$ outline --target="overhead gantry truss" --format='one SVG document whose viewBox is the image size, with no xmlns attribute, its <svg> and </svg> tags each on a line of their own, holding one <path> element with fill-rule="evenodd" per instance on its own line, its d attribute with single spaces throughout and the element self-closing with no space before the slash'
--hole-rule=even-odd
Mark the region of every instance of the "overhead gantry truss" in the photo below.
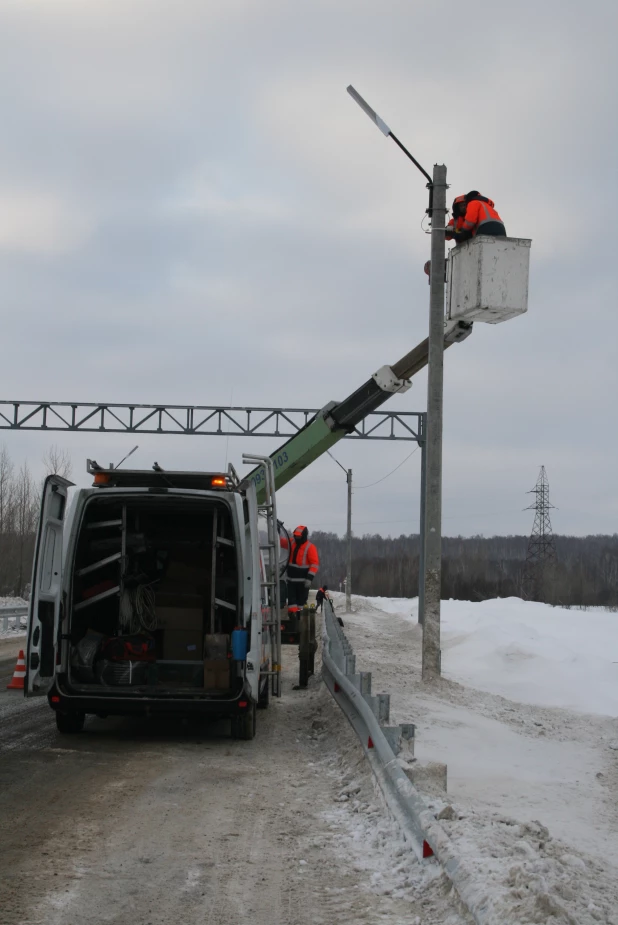
<svg viewBox="0 0 618 925">
<path fill-rule="evenodd" d="M 315 417 L 318 409 L 176 405 L 10 401 L 0 401 L 0 430 L 119 433 L 219 436 L 291 437 Z M 423 441 L 425 429 L 425 412 L 379 412 L 369 413 L 345 438 L 372 440 Z"/>
</svg>

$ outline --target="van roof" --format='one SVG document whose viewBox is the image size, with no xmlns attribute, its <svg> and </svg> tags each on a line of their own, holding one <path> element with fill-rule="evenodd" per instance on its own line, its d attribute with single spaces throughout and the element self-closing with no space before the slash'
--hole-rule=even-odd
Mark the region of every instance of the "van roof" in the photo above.
<svg viewBox="0 0 618 925">
<path fill-rule="evenodd" d="M 151 487 L 200 490 L 240 490 L 240 481 L 232 466 L 227 473 L 215 472 L 185 471 L 164 470 L 156 464 L 152 469 L 142 470 L 106 468 L 101 467 L 93 460 L 87 460 L 87 471 L 94 476 L 94 487 L 151 488 Z"/>
</svg>

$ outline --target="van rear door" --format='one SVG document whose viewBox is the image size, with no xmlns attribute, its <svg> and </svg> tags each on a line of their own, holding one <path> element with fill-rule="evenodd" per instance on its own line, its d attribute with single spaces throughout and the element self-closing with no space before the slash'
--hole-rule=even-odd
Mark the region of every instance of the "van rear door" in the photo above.
<svg viewBox="0 0 618 925">
<path fill-rule="evenodd" d="M 62 581 L 62 558 L 63 528 L 67 505 L 68 488 L 74 484 L 58 475 L 49 475 L 43 485 L 41 511 L 34 554 L 28 626 L 28 643 L 26 665 L 25 696 L 46 694 L 54 678 L 59 629 Z"/>
</svg>

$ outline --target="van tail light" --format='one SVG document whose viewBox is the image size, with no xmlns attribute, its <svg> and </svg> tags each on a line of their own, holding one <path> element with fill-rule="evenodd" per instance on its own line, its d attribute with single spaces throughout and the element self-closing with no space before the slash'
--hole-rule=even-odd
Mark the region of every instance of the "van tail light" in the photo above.
<svg viewBox="0 0 618 925">
<path fill-rule="evenodd" d="M 60 703 L 60 697 L 56 695 L 55 695 L 50 698 L 50 699 L 52 703 Z"/>
<path fill-rule="evenodd" d="M 248 701 L 244 700 L 238 703 L 239 708 L 247 708 L 248 706 Z"/>
</svg>

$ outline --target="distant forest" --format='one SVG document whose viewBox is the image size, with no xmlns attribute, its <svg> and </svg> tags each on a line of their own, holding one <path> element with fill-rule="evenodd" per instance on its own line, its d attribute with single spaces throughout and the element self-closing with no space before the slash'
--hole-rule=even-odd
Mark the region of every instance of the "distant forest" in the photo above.
<svg viewBox="0 0 618 925">
<path fill-rule="evenodd" d="M 581 537 L 555 536 L 556 559 L 554 568 L 543 573 L 533 590 L 523 581 L 528 540 L 527 536 L 443 538 L 442 597 L 475 601 L 498 597 L 527 597 L 565 606 L 602 606 L 618 608 L 618 534 Z M 33 477 L 26 463 L 17 469 L 4 446 L 0 446 L 0 596 L 27 595 L 30 583 L 34 545 L 40 505 L 41 483 Z M 355 594 L 394 597 L 413 597 L 418 595 L 419 563 L 419 536 L 415 535 L 386 538 L 376 535 L 353 537 L 352 589 Z M 346 575 L 346 540 L 332 533 L 313 532 L 311 538 L 317 546 L 321 562 L 319 580 L 338 591 Z M 45 471 L 70 478 L 71 468 L 68 453 L 52 445 L 42 460 Z"/>
<path fill-rule="evenodd" d="M 562 606 L 597 606 L 618 607 L 618 534 L 580 537 L 555 535 L 556 559 L 554 567 L 544 571 L 532 592 L 523 580 L 528 540 L 527 536 L 443 538 L 442 598 L 476 601 L 499 597 L 527 597 Z M 352 589 L 355 594 L 391 597 L 415 597 L 418 593 L 419 567 L 419 535 L 385 538 L 374 534 L 352 539 Z M 313 532 L 311 538 L 317 547 L 321 562 L 319 579 L 333 590 L 342 589 L 346 572 L 347 540 L 332 533 Z"/>
</svg>

